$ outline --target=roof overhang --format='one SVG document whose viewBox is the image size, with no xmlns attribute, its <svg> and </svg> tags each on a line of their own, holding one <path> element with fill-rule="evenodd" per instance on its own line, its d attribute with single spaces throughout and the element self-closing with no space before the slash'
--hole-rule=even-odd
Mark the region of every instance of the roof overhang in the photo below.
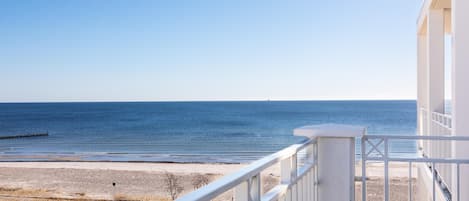
<svg viewBox="0 0 469 201">
<path fill-rule="evenodd" d="M 446 33 L 451 33 L 451 0 L 424 0 L 423 4 L 420 11 L 420 14 L 417 21 L 417 30 L 418 34 L 425 34 L 427 29 L 427 22 L 426 24 L 427 19 L 428 11 L 432 9 L 444 9 L 445 11 L 445 29 Z"/>
</svg>

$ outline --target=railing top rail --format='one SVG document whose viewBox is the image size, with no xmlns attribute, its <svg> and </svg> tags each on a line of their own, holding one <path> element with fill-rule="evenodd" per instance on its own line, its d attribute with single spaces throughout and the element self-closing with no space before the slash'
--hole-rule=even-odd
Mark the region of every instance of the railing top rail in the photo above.
<svg viewBox="0 0 469 201">
<path fill-rule="evenodd" d="M 316 139 L 309 139 L 299 144 L 294 144 L 277 152 L 256 161 L 236 172 L 232 174 L 225 176 L 220 179 L 215 181 L 200 189 L 192 192 L 176 200 L 179 201 L 209 200 L 210 200 L 223 193 L 235 187 L 241 183 L 258 174 L 262 171 L 276 163 L 277 163 L 292 156 L 310 144 L 316 143 Z"/>
<path fill-rule="evenodd" d="M 364 138 L 371 139 L 385 139 L 398 140 L 402 139 L 403 140 L 440 140 L 459 141 L 469 141 L 469 137 L 467 136 L 434 136 L 416 135 L 412 135 L 414 136 L 408 135 L 365 135 Z"/>
<path fill-rule="evenodd" d="M 421 163 L 425 163 L 454 164 L 469 164 L 469 159 L 458 159 L 450 158 L 444 159 L 446 158 L 424 158 L 426 157 L 420 158 L 399 158 L 390 157 L 386 158 L 386 161 L 391 162 L 408 162 Z M 367 156 L 365 161 L 382 161 L 385 159 L 382 157 L 371 157 Z"/>
<path fill-rule="evenodd" d="M 452 116 L 451 115 L 443 113 L 437 112 L 432 112 L 432 114 L 439 116 L 445 117 L 446 118 L 450 118 L 451 120 Z"/>
</svg>

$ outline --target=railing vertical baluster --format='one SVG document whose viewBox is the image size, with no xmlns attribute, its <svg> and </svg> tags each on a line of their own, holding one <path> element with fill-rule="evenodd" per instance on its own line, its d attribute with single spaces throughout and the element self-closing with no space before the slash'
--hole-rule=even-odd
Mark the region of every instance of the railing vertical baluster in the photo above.
<svg viewBox="0 0 469 201">
<path fill-rule="evenodd" d="M 412 161 L 410 161 L 409 164 L 409 201 L 412 201 Z"/>
<path fill-rule="evenodd" d="M 241 183 L 236 187 L 235 186 L 235 191 L 234 195 L 235 201 L 249 201 L 249 194 L 248 181 L 245 181 Z"/>
<path fill-rule="evenodd" d="M 310 189 L 308 187 L 308 172 L 304 174 L 303 178 L 304 182 L 303 193 L 303 199 L 307 201 L 310 201 L 308 194 L 309 195 L 308 191 L 309 193 Z"/>
<path fill-rule="evenodd" d="M 311 162 L 312 162 L 314 158 L 314 144 L 311 144 L 309 145 L 305 148 L 306 156 L 305 158 L 307 159 L 304 161 Z"/>
<path fill-rule="evenodd" d="M 298 166 L 298 160 L 297 153 L 293 154 L 291 158 L 292 158 L 292 163 L 291 176 L 292 180 L 296 179 L 298 175 L 298 169 L 297 164 Z"/>
<path fill-rule="evenodd" d="M 317 142 L 314 146 L 315 148 L 314 154 L 315 160 L 314 158 L 315 163 L 314 174 L 314 187 L 315 193 L 314 191 L 315 196 L 314 200 L 317 201 L 319 201 L 318 184 L 319 186 L 318 179 L 318 150 L 318 146 Z"/>
<path fill-rule="evenodd" d="M 367 198 L 366 191 L 366 136 L 363 136 L 361 140 L 361 148 L 362 166 L 362 201 L 366 201 L 366 196 Z"/>
<path fill-rule="evenodd" d="M 292 180 L 296 180 L 296 179 L 298 175 L 297 169 L 298 171 L 297 164 L 297 154 L 294 154 L 292 157 L 292 173 L 291 171 L 292 177 L 291 175 Z M 296 183 L 293 185 L 292 196 L 292 201 L 298 201 L 298 183 Z"/>
<path fill-rule="evenodd" d="M 312 193 L 311 193 L 312 195 L 311 200 L 313 201 L 317 201 L 316 192 L 317 192 L 316 189 L 316 185 L 315 181 L 316 175 L 317 164 L 315 161 L 315 167 L 314 165 L 311 173 L 311 179 L 312 189 Z"/>
<path fill-rule="evenodd" d="M 306 176 L 307 180 L 307 199 L 308 201 L 312 201 L 312 195 L 313 187 L 312 183 L 313 179 L 312 181 L 311 177 L 313 169 L 310 169 L 307 174 Z"/>
<path fill-rule="evenodd" d="M 296 160 L 293 160 L 293 158 L 297 158 L 292 156 L 285 159 L 280 162 L 281 168 L 281 183 L 283 184 L 287 184 L 289 185 L 293 179 L 292 177 L 294 173 L 293 174 L 294 165 L 296 169 Z M 290 187 L 287 192 L 286 199 L 287 201 L 291 201 L 292 199 L 292 191 Z"/>
<path fill-rule="evenodd" d="M 316 201 L 315 186 L 315 171 L 316 167 L 314 165 L 312 170 L 311 168 L 310 180 L 311 178 L 311 190 L 310 195 L 311 193 L 311 199 L 309 200 L 313 201 Z"/>
<path fill-rule="evenodd" d="M 460 201 L 460 163 L 457 163 L 457 176 L 456 174 L 457 178 L 457 201 Z"/>
<path fill-rule="evenodd" d="M 304 182 L 304 188 L 303 195 L 303 199 L 307 201 L 310 201 L 308 194 L 309 194 L 308 192 L 312 189 L 308 188 L 308 177 L 306 173 L 303 178 Z"/>
<path fill-rule="evenodd" d="M 311 184 L 313 181 L 310 176 L 312 171 L 314 171 L 311 169 L 309 170 L 308 170 L 304 178 L 305 182 L 305 184 L 304 191 L 306 196 L 305 199 L 309 201 L 313 200 L 312 199 L 312 194 L 311 192 L 313 191 L 312 184 Z M 305 148 L 306 152 L 306 163 L 309 164 L 314 163 L 314 144 L 311 144 Z"/>
<path fill-rule="evenodd" d="M 312 177 L 312 183 L 313 187 L 312 198 L 313 201 L 318 201 L 317 196 L 317 187 L 315 179 L 316 181 L 316 172 L 317 166 L 315 166 L 313 171 L 312 174 L 313 172 Z"/>
<path fill-rule="evenodd" d="M 385 201 L 389 201 L 389 170 L 388 153 L 389 155 L 388 148 L 388 138 L 385 138 L 384 141 L 384 167 L 385 171 L 384 172 L 385 174 L 384 194 Z"/>
<path fill-rule="evenodd" d="M 432 162 L 432 191 L 433 191 L 432 193 L 433 201 L 436 201 L 436 191 L 435 187 L 436 183 L 435 185 L 436 181 L 436 177 L 435 173 L 436 175 L 435 166 L 435 162 Z"/>
<path fill-rule="evenodd" d="M 291 187 L 288 191 L 287 194 L 287 198 L 286 200 L 296 201 L 297 197 L 297 192 L 296 185 L 291 182 L 296 179 L 297 175 L 297 154 L 293 154 L 292 156 L 288 158 L 281 161 L 281 183 L 291 185 Z"/>
<path fill-rule="evenodd" d="M 308 193 L 307 182 L 307 177 L 305 174 L 302 179 L 303 181 L 303 200 L 308 201 L 309 201 L 308 198 L 307 193 L 308 195 L 307 191 Z"/>
<path fill-rule="evenodd" d="M 292 201 L 298 201 L 298 186 L 295 182 L 295 184 L 293 184 L 292 189 Z"/>
<path fill-rule="evenodd" d="M 281 168 L 281 183 L 284 184 L 290 184 L 290 183 L 292 179 L 291 177 L 292 173 L 292 157 L 288 157 L 288 158 L 283 160 L 280 162 Z"/>
<path fill-rule="evenodd" d="M 298 195 L 297 199 L 300 201 L 303 201 L 303 178 L 301 178 L 297 180 L 297 187 Z"/>
<path fill-rule="evenodd" d="M 259 172 L 258 174 L 252 177 L 249 183 L 249 190 L 250 198 L 252 198 L 248 201 L 260 201 L 261 199 L 261 175 Z"/>
</svg>

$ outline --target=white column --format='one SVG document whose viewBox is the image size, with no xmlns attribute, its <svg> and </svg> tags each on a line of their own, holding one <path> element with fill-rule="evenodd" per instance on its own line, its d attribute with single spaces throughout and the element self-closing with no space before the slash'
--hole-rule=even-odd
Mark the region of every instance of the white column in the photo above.
<svg viewBox="0 0 469 201">
<path fill-rule="evenodd" d="M 418 95 L 417 96 L 417 126 L 419 135 L 429 135 L 428 130 L 428 115 L 422 112 L 421 107 L 428 111 L 427 101 L 428 95 L 427 96 L 428 91 L 427 86 L 428 82 L 427 63 L 427 37 L 426 33 L 419 33 L 417 40 L 418 45 L 417 54 L 418 59 L 417 62 L 418 66 L 417 67 L 417 91 Z M 419 141 L 419 147 L 422 147 L 425 154 L 429 154 L 429 141 Z"/>
<path fill-rule="evenodd" d="M 429 134 L 433 136 L 437 135 L 441 135 L 438 131 L 436 124 L 432 124 L 432 112 L 444 113 L 444 33 L 444 9 L 429 9 L 427 16 L 427 78 L 428 76 L 427 83 L 427 104 L 428 108 L 427 119 L 427 126 Z M 428 141 L 429 145 L 429 153 L 430 157 L 441 157 L 441 153 L 438 142 L 432 141 Z"/>
<path fill-rule="evenodd" d="M 418 67 L 417 68 L 417 93 L 418 91 L 417 99 L 418 129 L 419 135 L 428 135 L 427 130 L 425 127 L 426 125 L 422 116 L 421 112 L 421 108 L 427 108 L 427 84 L 428 80 L 427 73 L 427 52 L 426 48 L 427 44 L 427 37 L 425 33 L 423 34 L 419 34 L 417 41 L 418 45 L 417 54 L 418 58 L 417 63 Z"/>
<path fill-rule="evenodd" d="M 444 25 L 444 9 L 432 9 L 428 11 L 427 26 L 427 32 L 428 36 L 427 39 L 428 43 L 427 47 L 427 61 L 428 71 L 427 69 L 428 77 L 427 83 L 428 89 L 428 94 L 427 104 L 429 111 L 429 115 L 431 118 L 431 112 L 435 112 L 444 113 L 444 62 L 445 49 L 444 42 L 445 38 Z"/>
<path fill-rule="evenodd" d="M 355 187 L 354 183 L 355 173 L 355 138 L 363 136 L 365 133 L 365 127 L 331 124 L 321 125 L 305 126 L 294 130 L 294 134 L 297 136 L 303 136 L 317 139 L 318 153 L 318 200 L 337 201 L 354 200 L 355 196 Z"/>
<path fill-rule="evenodd" d="M 452 32 L 453 36 L 452 47 L 452 52 L 453 56 L 452 63 L 452 121 L 453 127 L 452 134 L 458 136 L 469 136 L 469 19 L 469 1 L 465 0 L 452 0 Z M 467 167 L 461 167 L 461 188 L 461 196 L 459 200 L 469 200 L 469 173 L 469 168 Z M 469 146 L 465 143 L 459 142 L 461 143 L 454 143 L 453 150 L 453 156 L 456 158 L 469 158 Z M 453 187 L 455 187 L 456 178 L 453 178 Z M 456 177 L 456 172 L 453 168 L 453 176 Z"/>
</svg>

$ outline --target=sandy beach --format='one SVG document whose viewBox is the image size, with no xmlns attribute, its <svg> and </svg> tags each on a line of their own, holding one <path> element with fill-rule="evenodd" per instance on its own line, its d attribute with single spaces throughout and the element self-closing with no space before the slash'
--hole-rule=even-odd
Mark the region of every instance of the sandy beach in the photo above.
<svg viewBox="0 0 469 201">
<path fill-rule="evenodd" d="M 1 162 L 0 167 L 0 200 L 120 200 L 170 200 L 164 184 L 165 173 L 170 172 L 179 178 L 184 189 L 182 195 L 194 190 L 192 180 L 198 174 L 203 175 L 211 181 L 238 170 L 246 164 L 192 164 L 170 163 L 136 163 L 114 162 Z M 405 164 L 392 164 L 391 169 L 392 184 L 391 189 L 391 195 L 395 194 L 392 200 L 401 200 L 398 192 L 407 192 L 408 186 L 407 172 L 408 168 Z M 370 183 L 373 183 L 375 187 L 368 189 L 369 200 L 375 200 L 373 195 L 378 195 L 382 188 L 382 164 L 369 164 L 367 174 Z M 266 191 L 276 185 L 279 179 L 279 167 L 276 165 L 262 172 L 263 182 L 263 190 Z M 216 200 L 231 200 L 231 194 L 227 193 Z M 361 171 L 360 166 L 357 166 L 356 171 L 359 177 Z M 358 181 L 357 192 L 361 189 Z M 401 193 L 403 198 L 408 196 Z"/>
</svg>

